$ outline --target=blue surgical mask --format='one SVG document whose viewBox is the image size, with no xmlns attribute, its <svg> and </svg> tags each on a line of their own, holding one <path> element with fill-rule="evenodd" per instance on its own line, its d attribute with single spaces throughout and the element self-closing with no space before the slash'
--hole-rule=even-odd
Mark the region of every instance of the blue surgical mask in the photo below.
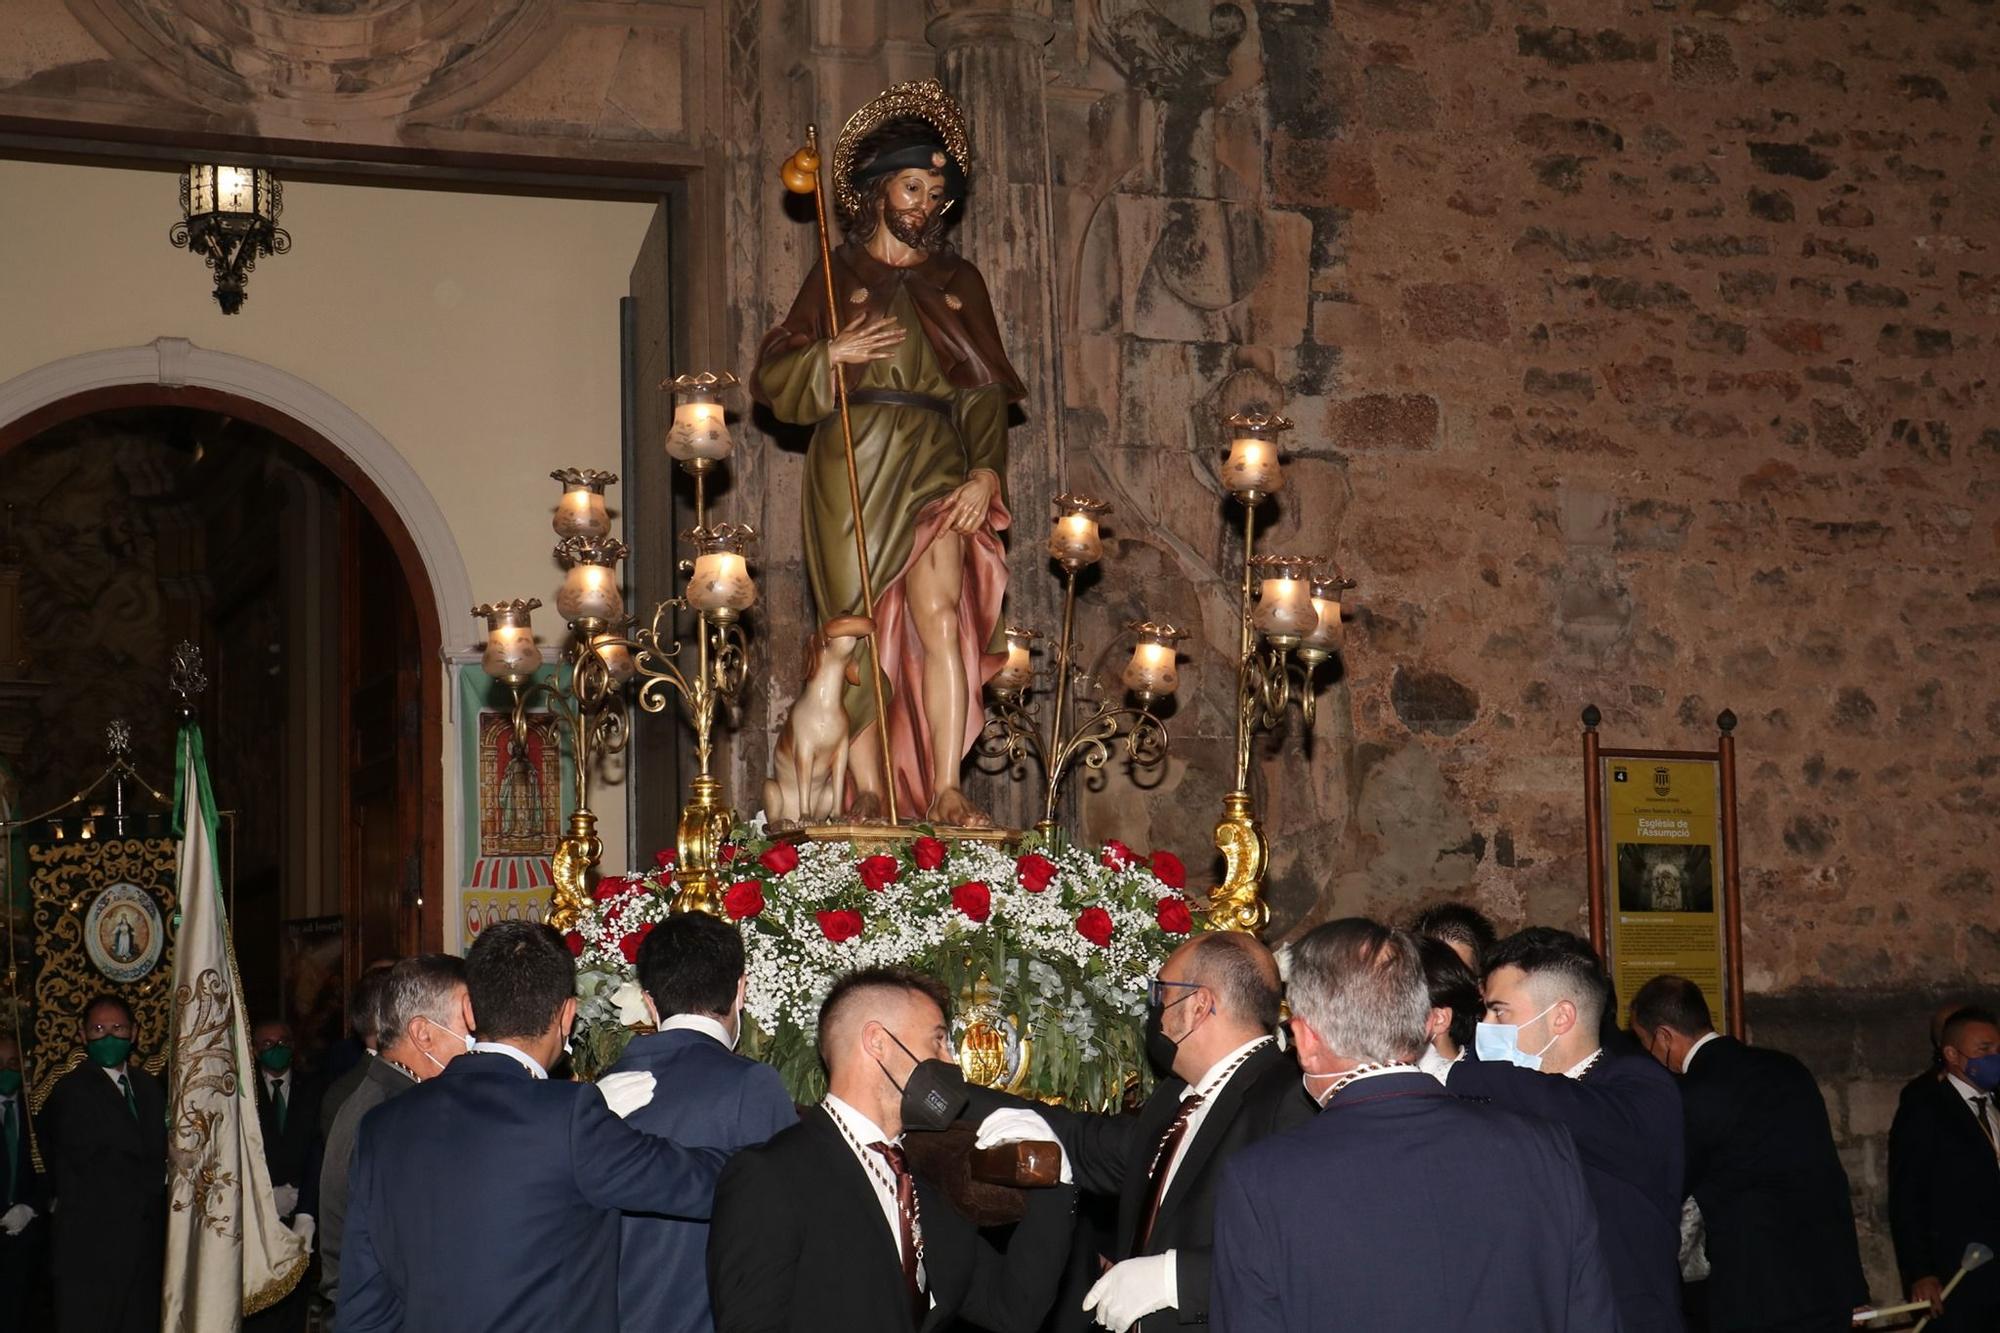
<svg viewBox="0 0 2000 1333">
<path fill-rule="evenodd" d="M 1556 1007 L 1553 1003 L 1524 1024 L 1504 1024 L 1481 1022 L 1477 1024 L 1474 1049 L 1481 1062 L 1509 1063 L 1531 1070 L 1540 1070 L 1543 1056 L 1557 1041 L 1553 1034 L 1541 1050 L 1533 1053 L 1524 1052 L 1519 1045 L 1520 1030 L 1550 1013 Z"/>
<path fill-rule="evenodd" d="M 1970 1059 L 1966 1064 L 1966 1079 L 1983 1091 L 1992 1092 L 2000 1088 L 2000 1051 Z"/>
</svg>

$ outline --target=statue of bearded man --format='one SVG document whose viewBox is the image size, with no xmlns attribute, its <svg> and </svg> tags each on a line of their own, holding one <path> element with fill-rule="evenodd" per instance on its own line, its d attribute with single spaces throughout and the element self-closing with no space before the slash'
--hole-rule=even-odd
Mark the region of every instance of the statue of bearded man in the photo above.
<svg viewBox="0 0 2000 1333">
<path fill-rule="evenodd" d="M 867 565 L 876 601 L 874 643 L 883 671 L 891 771 L 886 771 L 873 692 L 864 673 L 845 689 L 852 818 L 881 818 L 892 781 L 899 815 L 951 826 L 991 823 L 961 792 L 961 767 L 983 724 L 980 690 L 1001 665 L 1002 606 L 1007 578 L 1000 533 L 1010 525 L 1005 489 L 1007 411 L 1024 390 L 1001 345 L 986 286 L 976 268 L 953 253 L 943 233 L 947 214 L 965 195 L 962 133 L 954 146 L 931 113 L 890 117 L 854 143 L 844 134 L 832 167 L 852 166 L 840 191 L 846 240 L 831 252 L 840 331 L 829 337 L 825 276 L 816 264 L 786 319 L 765 337 L 752 381 L 753 393 L 783 421 L 815 427 L 805 460 L 804 545 L 811 590 L 821 624 L 863 612 L 863 590 L 834 376 L 846 375 Z M 934 85 L 902 85 L 877 101 L 926 86 L 953 116 L 957 111 Z"/>
</svg>

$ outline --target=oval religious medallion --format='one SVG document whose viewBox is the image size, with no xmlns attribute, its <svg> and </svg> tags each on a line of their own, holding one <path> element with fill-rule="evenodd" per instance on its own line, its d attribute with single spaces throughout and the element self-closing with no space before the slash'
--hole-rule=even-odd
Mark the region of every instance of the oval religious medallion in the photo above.
<svg viewBox="0 0 2000 1333">
<path fill-rule="evenodd" d="M 159 908 L 150 894 L 134 884 L 120 881 L 105 888 L 92 902 L 84 917 L 83 940 L 87 955 L 105 978 L 120 984 L 134 983 L 148 975 L 157 965 L 164 947 L 165 931 Z"/>
</svg>

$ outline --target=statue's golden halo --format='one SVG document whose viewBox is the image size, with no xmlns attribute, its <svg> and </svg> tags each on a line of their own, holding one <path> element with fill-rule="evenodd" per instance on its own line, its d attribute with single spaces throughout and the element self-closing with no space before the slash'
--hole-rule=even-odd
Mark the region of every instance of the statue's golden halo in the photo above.
<svg viewBox="0 0 2000 1333">
<path fill-rule="evenodd" d="M 852 181 L 857 146 L 869 135 L 887 123 L 904 118 L 921 118 L 937 130 L 949 155 L 970 182 L 972 163 L 963 111 L 936 79 L 922 79 L 893 85 L 865 104 L 848 119 L 836 140 L 831 165 L 836 200 L 843 216 L 851 219 L 861 214 L 861 198 Z"/>
</svg>

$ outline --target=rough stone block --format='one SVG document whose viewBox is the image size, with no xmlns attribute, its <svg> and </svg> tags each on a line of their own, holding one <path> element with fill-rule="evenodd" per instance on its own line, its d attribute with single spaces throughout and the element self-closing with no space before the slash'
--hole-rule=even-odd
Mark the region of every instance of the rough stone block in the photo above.
<svg viewBox="0 0 2000 1333">
<path fill-rule="evenodd" d="M 1564 67 L 1600 63 L 1651 62 L 1657 58 L 1657 40 L 1650 36 L 1632 36 L 1609 28 L 1589 34 L 1570 27 L 1557 26 L 1540 28 L 1520 26 L 1515 29 L 1518 54 L 1543 59 L 1553 65 Z"/>
<path fill-rule="evenodd" d="M 1410 334 L 1420 343 L 1437 345 L 1460 340 L 1496 344 L 1506 340 L 1510 330 L 1505 305 L 1497 289 L 1483 284 L 1458 282 L 1452 283 L 1419 283 L 1403 289 L 1402 306 Z"/>
<path fill-rule="evenodd" d="M 1432 450 L 1438 446 L 1440 418 L 1438 400 L 1426 394 L 1370 393 L 1329 405 L 1329 437 L 1336 448 L 1355 450 Z"/>
</svg>

